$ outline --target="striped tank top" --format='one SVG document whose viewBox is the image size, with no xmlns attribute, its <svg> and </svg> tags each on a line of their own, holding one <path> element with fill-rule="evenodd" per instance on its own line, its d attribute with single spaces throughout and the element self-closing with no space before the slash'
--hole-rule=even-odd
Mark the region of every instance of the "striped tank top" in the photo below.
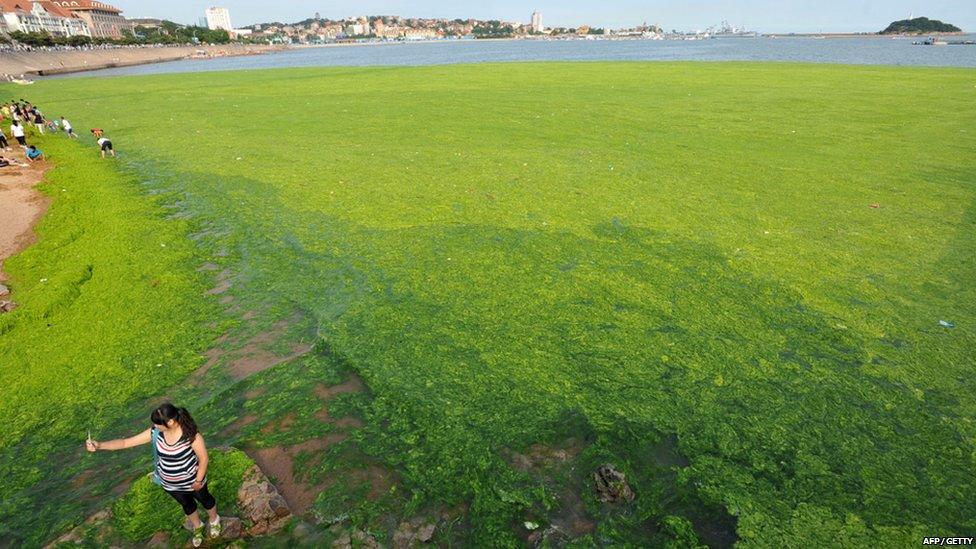
<svg viewBox="0 0 976 549">
<path fill-rule="evenodd" d="M 164 490 L 182 492 L 194 491 L 192 486 L 199 468 L 199 462 L 190 441 L 181 440 L 172 445 L 168 444 L 163 433 L 153 427 L 156 432 L 156 448 L 158 456 L 158 462 L 156 470 Z"/>
</svg>

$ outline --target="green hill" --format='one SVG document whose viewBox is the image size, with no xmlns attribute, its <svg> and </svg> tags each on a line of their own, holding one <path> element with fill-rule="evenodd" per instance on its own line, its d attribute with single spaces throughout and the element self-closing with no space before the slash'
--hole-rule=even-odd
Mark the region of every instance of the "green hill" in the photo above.
<svg viewBox="0 0 976 549">
<path fill-rule="evenodd" d="M 916 34 L 939 33 L 948 33 L 961 32 L 961 29 L 953 25 L 937 20 L 932 20 L 925 17 L 901 20 L 893 22 L 884 30 L 879 33 L 883 35 L 898 34 Z"/>
</svg>

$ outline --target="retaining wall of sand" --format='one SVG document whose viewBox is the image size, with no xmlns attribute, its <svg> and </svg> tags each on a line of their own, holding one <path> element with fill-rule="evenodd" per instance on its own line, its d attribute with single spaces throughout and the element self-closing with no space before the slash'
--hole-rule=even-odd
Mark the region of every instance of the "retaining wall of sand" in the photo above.
<svg viewBox="0 0 976 549">
<path fill-rule="evenodd" d="M 135 65 L 178 60 L 196 56 L 201 49 L 211 57 L 261 54 L 281 48 L 276 46 L 247 45 L 232 44 L 230 45 L 145 48 L 125 48 L 101 50 L 66 51 L 0 52 L 0 74 L 21 75 L 40 75 L 59 74 L 114 67 Z"/>
</svg>

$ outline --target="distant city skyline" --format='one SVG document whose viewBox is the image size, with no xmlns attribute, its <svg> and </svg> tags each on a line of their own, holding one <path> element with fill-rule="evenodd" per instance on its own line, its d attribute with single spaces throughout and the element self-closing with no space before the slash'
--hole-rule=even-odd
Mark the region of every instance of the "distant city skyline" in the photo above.
<svg viewBox="0 0 976 549">
<path fill-rule="evenodd" d="M 681 2 L 670 0 L 608 0 L 599 4 L 577 0 L 538 0 L 528 3 L 511 0 L 489 0 L 468 5 L 444 0 L 398 0 L 332 1 L 282 0 L 272 3 L 262 0 L 176 0 L 148 3 L 144 0 L 113 0 L 113 4 L 124 10 L 126 17 L 156 17 L 183 23 L 197 23 L 208 7 L 215 6 L 227 8 L 236 25 L 240 26 L 277 21 L 288 23 L 310 18 L 317 12 L 324 18 L 339 19 L 364 15 L 397 15 L 405 17 L 495 19 L 528 23 L 534 11 L 541 12 L 546 27 L 573 27 L 586 24 L 596 27 L 619 28 L 636 26 L 644 22 L 661 25 L 664 29 L 699 30 L 726 20 L 733 24 L 762 32 L 869 32 L 882 30 L 892 21 L 906 18 L 911 14 L 942 20 L 956 25 L 967 31 L 976 31 L 976 3 L 972 0 L 821 0 L 696 0 Z"/>
</svg>

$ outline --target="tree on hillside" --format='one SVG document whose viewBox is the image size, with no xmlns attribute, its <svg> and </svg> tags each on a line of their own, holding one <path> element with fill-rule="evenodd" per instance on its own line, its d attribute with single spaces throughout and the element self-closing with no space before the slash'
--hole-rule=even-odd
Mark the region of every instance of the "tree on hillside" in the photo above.
<svg viewBox="0 0 976 549">
<path fill-rule="evenodd" d="M 505 24 L 497 20 L 482 22 L 474 26 L 472 33 L 476 38 L 505 38 L 513 36 L 515 32 L 511 25 Z"/>
<path fill-rule="evenodd" d="M 884 30 L 879 33 L 883 35 L 890 34 L 915 34 L 938 33 L 948 33 L 961 32 L 961 29 L 953 25 L 937 20 L 932 20 L 925 17 L 901 20 L 893 22 Z"/>
</svg>

